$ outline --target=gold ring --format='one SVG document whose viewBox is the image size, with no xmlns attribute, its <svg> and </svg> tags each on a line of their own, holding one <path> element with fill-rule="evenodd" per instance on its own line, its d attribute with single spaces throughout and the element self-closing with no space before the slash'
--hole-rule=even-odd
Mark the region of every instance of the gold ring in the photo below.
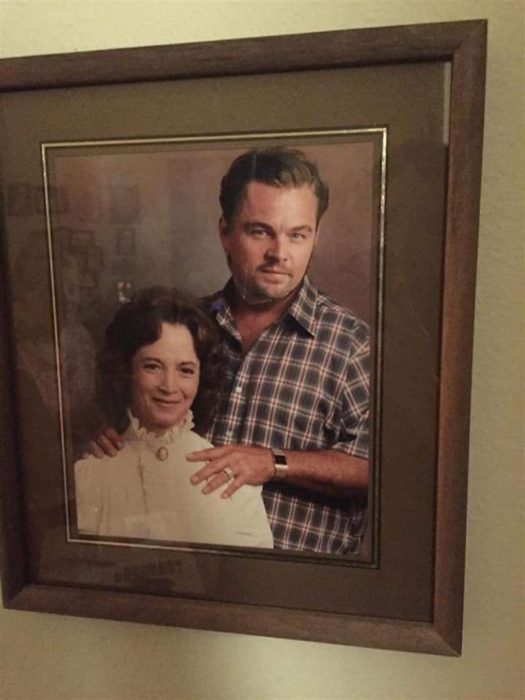
<svg viewBox="0 0 525 700">
<path fill-rule="evenodd" d="M 226 477 L 230 480 L 234 479 L 235 476 L 231 469 L 228 467 L 226 467 L 222 470 Z"/>
</svg>

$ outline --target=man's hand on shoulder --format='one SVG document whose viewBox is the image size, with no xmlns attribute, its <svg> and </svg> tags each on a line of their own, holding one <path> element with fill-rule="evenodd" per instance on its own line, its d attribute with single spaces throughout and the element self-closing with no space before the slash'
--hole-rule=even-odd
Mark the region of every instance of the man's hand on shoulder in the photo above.
<svg viewBox="0 0 525 700">
<path fill-rule="evenodd" d="M 261 485 L 273 478 L 275 471 L 272 451 L 268 448 L 240 445 L 226 445 L 189 453 L 186 457 L 189 462 L 207 462 L 206 466 L 197 471 L 191 478 L 191 483 L 196 486 L 206 480 L 206 484 L 202 490 L 203 494 L 209 494 L 224 485 L 229 484 L 221 494 L 221 498 L 228 498 L 244 485 Z"/>
<path fill-rule="evenodd" d="M 88 443 L 84 457 L 93 456 L 100 459 L 106 456 L 114 457 L 123 446 L 123 442 L 119 434 L 112 427 L 107 427 L 100 432 L 94 439 Z"/>
</svg>

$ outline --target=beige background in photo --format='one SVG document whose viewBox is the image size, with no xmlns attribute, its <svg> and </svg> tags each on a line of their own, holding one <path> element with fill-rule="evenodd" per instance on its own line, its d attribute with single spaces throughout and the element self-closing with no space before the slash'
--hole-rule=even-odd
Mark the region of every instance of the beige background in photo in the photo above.
<svg viewBox="0 0 525 700">
<path fill-rule="evenodd" d="M 118 307 L 118 280 L 124 280 L 137 289 L 156 284 L 173 285 L 199 296 L 216 293 L 230 277 L 218 232 L 220 214 L 219 195 L 221 179 L 234 159 L 249 148 L 223 144 L 212 150 L 196 143 L 193 150 L 175 150 L 177 145 L 166 144 L 154 153 L 144 152 L 144 146 L 110 154 L 103 147 L 77 153 L 79 149 L 49 149 L 49 183 L 64 195 L 67 206 L 53 215 L 51 236 L 59 268 L 68 268 L 64 252 L 71 248 L 70 237 L 89 234 L 91 249 L 101 252 L 97 278 L 100 324 L 105 328 Z M 315 251 L 310 272 L 313 282 L 342 305 L 350 308 L 364 321 L 370 320 L 373 209 L 380 211 L 380 152 L 375 153 L 371 138 L 363 133 L 350 141 L 342 136 L 340 144 L 310 145 L 305 141 L 300 147 L 317 165 L 329 188 L 331 202 L 321 222 L 321 236 Z M 81 303 L 76 313 L 81 319 L 93 313 Z M 68 291 L 62 279 L 58 289 L 59 298 Z M 258 147 L 269 146 L 267 142 L 259 140 Z M 126 234 L 131 242 L 126 251 Z"/>
<path fill-rule="evenodd" d="M 85 0 L 3 0 L 0 4 L 0 53 L 2 57 L 374 26 L 480 18 L 489 18 L 489 55 L 475 337 L 470 462 L 464 644 L 463 657 L 457 659 L 293 641 L 0 610 L 0 697 L 4 700 L 103 699 L 107 700 L 201 698 L 266 698 L 489 699 L 523 698 L 523 509 L 523 245 L 523 13 L 522 0 L 321 0 L 169 1 Z"/>
</svg>

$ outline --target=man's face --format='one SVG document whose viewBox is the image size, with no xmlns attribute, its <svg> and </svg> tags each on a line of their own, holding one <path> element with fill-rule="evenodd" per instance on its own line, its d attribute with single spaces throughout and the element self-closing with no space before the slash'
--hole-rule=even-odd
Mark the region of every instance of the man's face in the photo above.
<svg viewBox="0 0 525 700">
<path fill-rule="evenodd" d="M 308 185 L 296 187 L 277 187 L 251 181 L 230 226 L 221 219 L 221 241 L 229 260 L 230 267 L 237 291 L 250 304 L 265 303 L 285 298 L 299 286 L 306 272 L 317 240 L 317 198 Z"/>
</svg>

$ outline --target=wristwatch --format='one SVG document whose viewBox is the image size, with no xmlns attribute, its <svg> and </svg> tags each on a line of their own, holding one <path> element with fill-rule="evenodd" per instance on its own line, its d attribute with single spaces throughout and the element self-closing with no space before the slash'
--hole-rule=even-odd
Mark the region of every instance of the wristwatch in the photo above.
<svg viewBox="0 0 525 700">
<path fill-rule="evenodd" d="M 273 478 L 276 480 L 285 480 L 287 476 L 288 472 L 288 464 L 286 455 L 282 451 L 276 450 L 272 450 L 273 457 L 274 463 L 274 467 L 275 473 Z"/>
</svg>

